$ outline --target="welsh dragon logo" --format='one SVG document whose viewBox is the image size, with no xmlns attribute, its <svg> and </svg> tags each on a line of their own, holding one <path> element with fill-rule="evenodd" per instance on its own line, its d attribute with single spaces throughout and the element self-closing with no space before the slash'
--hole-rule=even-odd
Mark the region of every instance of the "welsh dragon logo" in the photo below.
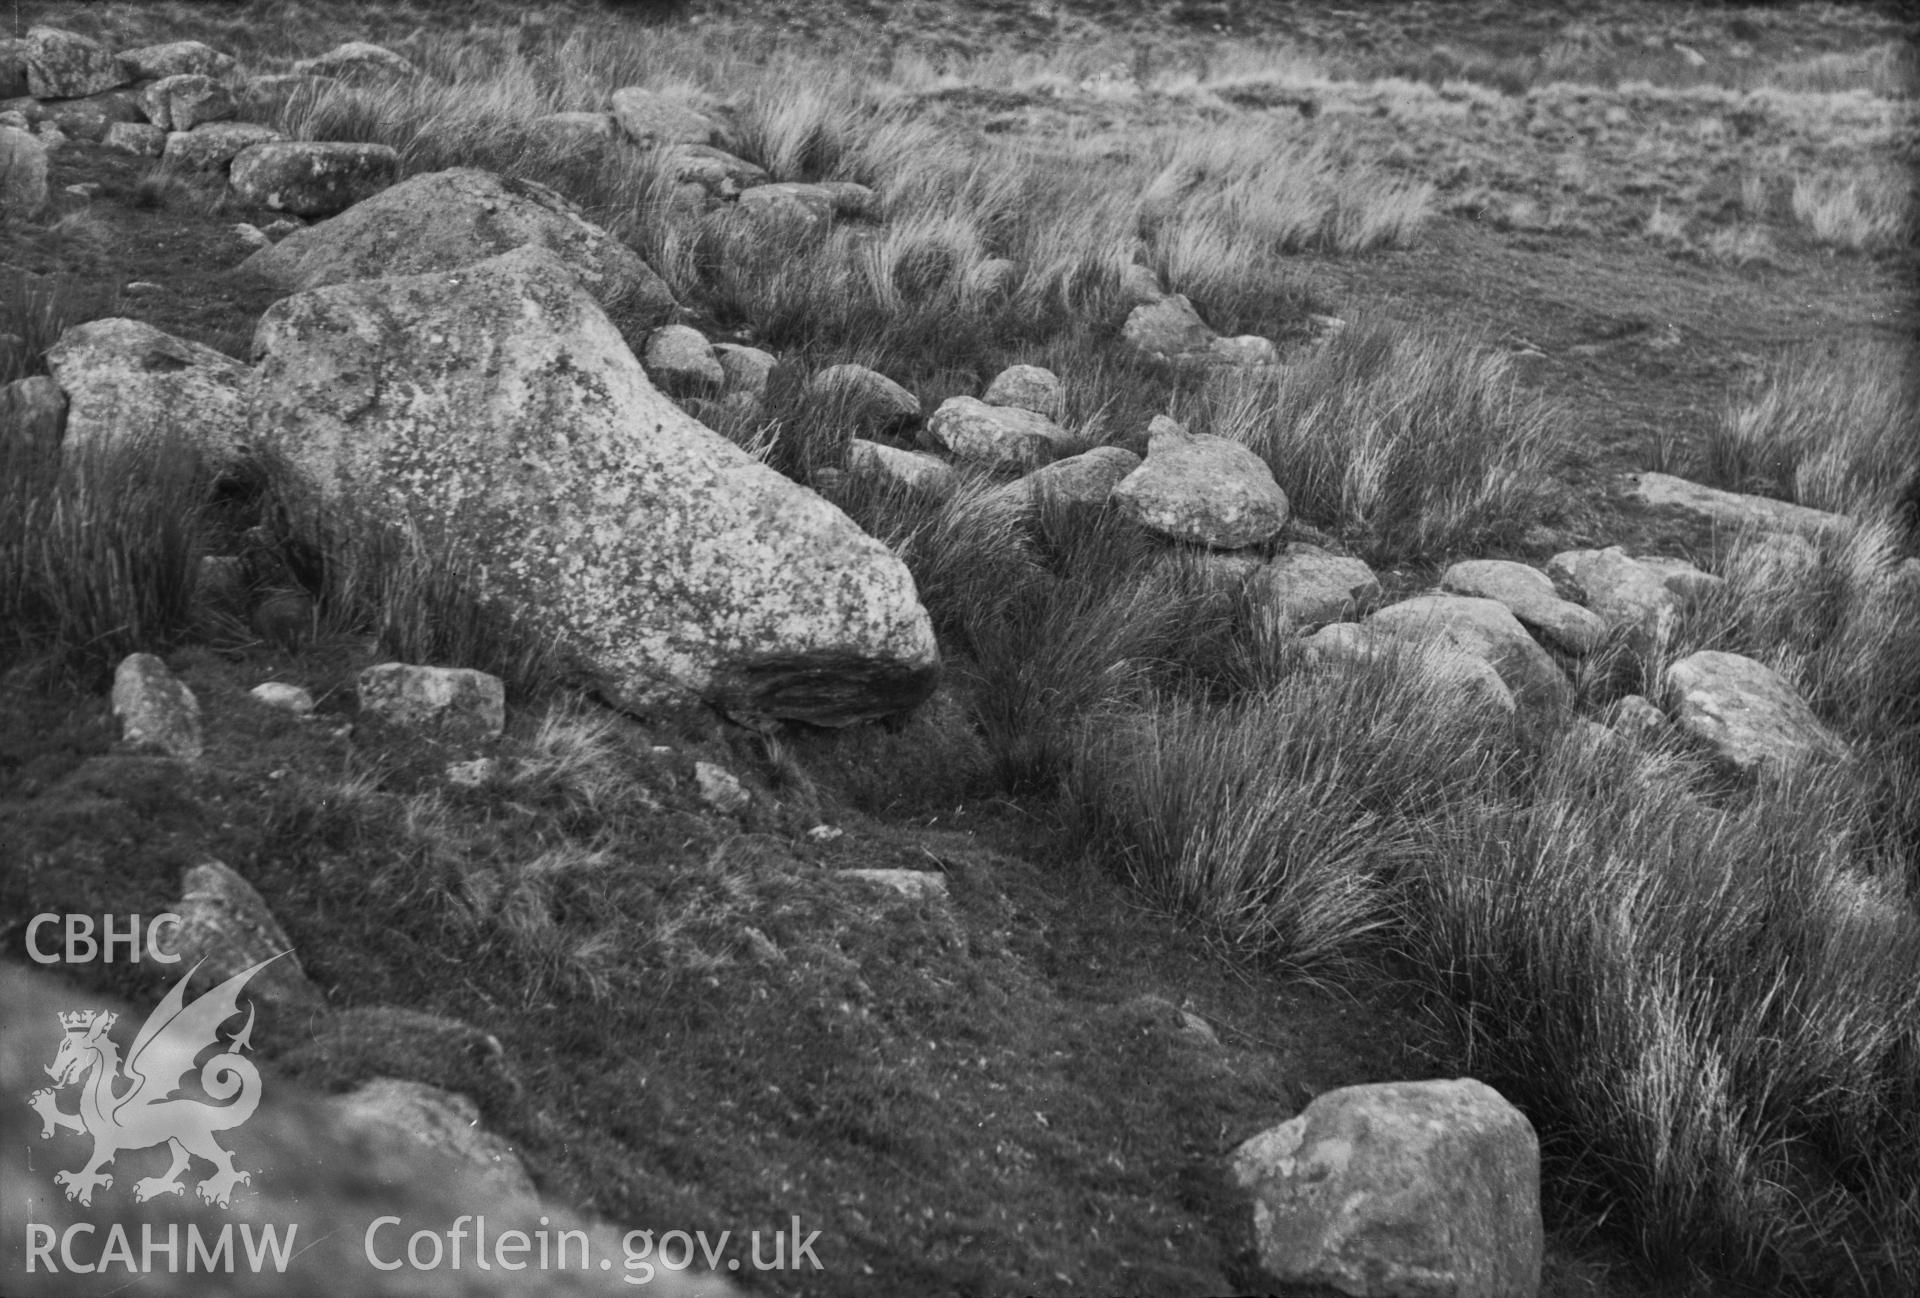
<svg viewBox="0 0 1920 1298">
<path fill-rule="evenodd" d="M 43 1119 L 42 1140 L 63 1129 L 93 1136 L 94 1154 L 81 1170 L 58 1172 L 54 1179 L 70 1198 L 90 1207 L 94 1190 L 111 1187 L 114 1178 L 103 1170 L 121 1152 L 168 1144 L 173 1162 L 163 1176 L 141 1178 L 133 1184 L 136 1202 L 183 1192 L 181 1177 L 195 1156 L 217 1169 L 196 1186 L 202 1200 L 227 1207 L 235 1185 L 251 1181 L 249 1172 L 235 1169 L 232 1155 L 214 1140 L 214 1133 L 238 1127 L 253 1116 L 262 1088 L 257 1068 L 240 1053 L 249 1049 L 254 1017 L 250 1003 L 244 1027 L 227 1042 L 220 1040 L 219 1027 L 241 1011 L 237 1000 L 245 984 L 277 955 L 241 971 L 188 1004 L 184 993 L 199 965 L 173 986 L 138 1031 L 123 1065 L 109 1032 L 119 1016 L 102 1010 L 60 1014 L 65 1036 L 47 1072 L 56 1086 L 35 1091 L 28 1102 Z M 198 1080 L 210 1100 L 177 1094 L 201 1054 L 214 1047 L 225 1047 L 199 1067 Z M 78 1110 L 69 1113 L 57 1107 L 60 1090 L 80 1086 Z"/>
</svg>

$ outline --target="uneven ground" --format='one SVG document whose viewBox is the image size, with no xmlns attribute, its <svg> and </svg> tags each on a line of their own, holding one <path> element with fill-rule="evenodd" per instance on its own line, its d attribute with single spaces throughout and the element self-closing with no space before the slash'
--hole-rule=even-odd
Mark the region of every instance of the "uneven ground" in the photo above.
<svg viewBox="0 0 1920 1298">
<path fill-rule="evenodd" d="M 263 1043 L 282 1074 L 322 1088 L 393 1070 L 475 1092 L 490 1124 L 517 1142 L 544 1190 L 634 1226 L 749 1230 L 797 1217 L 821 1234 L 822 1273 L 758 1277 L 778 1293 L 1196 1293 L 1256 1289 L 1222 1155 L 1332 1086 L 1438 1073 L 1419 1012 L 1384 976 L 1315 986 L 1234 959 L 1080 863 L 1055 826 L 1008 802 L 951 806 L 937 772 L 888 766 L 912 735 L 801 736 L 775 747 L 694 716 L 625 724 L 596 752 L 627 790 L 599 806 L 560 776 L 452 795 L 451 813 L 538 852 L 617 826 L 658 923 L 641 966 L 607 973 L 622 994 L 595 998 L 587 961 L 479 936 L 436 893 L 466 884 L 416 823 L 446 752 L 394 736 L 347 734 L 349 679 L 374 648 L 338 635 L 297 656 L 239 640 L 172 656 L 209 715 L 209 761 L 200 773 L 116 752 L 101 686 L 16 671 L 0 679 L 0 913 L 11 953 L 25 916 L 48 910 L 155 912 L 174 899 L 182 869 L 215 855 L 257 883 L 336 1008 L 399 1002 L 472 1022 L 503 1039 L 518 1085 L 451 1074 L 433 1058 L 316 1048 L 293 1031 Z M 688 5 L 674 21 L 759 22 L 773 40 L 853 41 L 871 59 L 989 48 L 1046 56 L 1093 36 L 1112 47 L 1085 60 L 1093 88 L 1035 80 L 1015 61 L 924 90 L 923 110 L 1010 144 L 1245 112 L 1435 182 L 1444 211 L 1410 250 L 1296 258 L 1301 282 L 1337 314 L 1443 317 L 1526 355 L 1520 374 L 1566 411 L 1562 511 L 1521 550 L 1535 560 L 1576 543 L 1684 553 L 1707 538 L 1622 505 L 1613 481 L 1629 468 L 1677 467 L 1741 381 L 1787 348 L 1913 337 L 1912 254 L 1835 254 L 1779 216 L 1736 211 L 1744 172 L 1794 164 L 1900 165 L 1885 104 L 1792 108 L 1749 130 L 1669 97 L 1740 64 L 1870 49 L 1905 33 L 1868 9 L 1674 10 L 1662 5 L 1413 4 L 1332 11 L 1313 4 L 741 4 Z M 240 355 L 271 293 L 231 273 L 246 251 L 229 226 L 264 218 L 187 190 L 141 185 L 147 164 L 77 143 L 55 157 L 54 183 L 100 182 L 91 201 L 61 195 L 62 219 L 4 229 L 7 270 L 60 277 L 88 315 L 128 314 Z M 401 41 L 414 25 L 449 21 L 447 5 L 340 6 L 338 30 L 263 38 L 214 6 L 152 6 L 129 31 L 126 6 L 22 4 L 23 20 L 113 32 L 120 45 L 196 34 L 245 54 L 313 53 L 341 38 Z M 1289 73 L 1244 51 L 1271 38 L 1295 41 L 1335 74 L 1416 76 L 1439 57 L 1496 81 L 1615 51 L 1657 87 L 1528 101 L 1492 90 L 1484 102 Z M 1592 1221 L 1556 1217 L 1548 1293 L 1626 1295 L 1685 1289 L 1688 1277 L 1647 1275 Z M 938 869 L 952 889 L 951 913 L 831 878 L 852 865 Z M 738 819 L 706 812 L 690 792 L 693 759 L 723 760 L 756 787 L 756 807 Z M 249 706 L 244 690 L 269 678 L 307 683 L 323 698 L 321 719 L 305 725 Z M 1711 232 L 1745 219 L 1766 229 L 1765 253 L 1743 262 L 1713 255 Z M 161 986 L 140 973 L 88 971 L 82 981 L 148 1002 Z M 537 716 L 521 714 L 500 753 L 529 759 Z M 1206 93 L 1155 89 L 1155 77 L 1189 65 Z M 1648 234 L 1656 203 L 1685 217 L 1678 234 Z M 1212 84 L 1238 59 L 1250 69 L 1231 94 Z M 1182 1022 L 1183 1008 L 1212 1027 L 1217 1046 Z M 817 843 L 805 831 L 824 820 L 845 834 Z M 1672 52 L 1679 43 L 1706 56 L 1704 72 Z"/>
</svg>

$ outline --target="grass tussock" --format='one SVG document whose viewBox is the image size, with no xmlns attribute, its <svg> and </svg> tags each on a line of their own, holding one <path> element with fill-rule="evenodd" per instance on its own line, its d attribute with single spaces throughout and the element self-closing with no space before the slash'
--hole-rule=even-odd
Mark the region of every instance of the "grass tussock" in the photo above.
<svg viewBox="0 0 1920 1298">
<path fill-rule="evenodd" d="M 1515 536 L 1546 504 L 1545 464 L 1553 427 L 1550 410 L 1517 388 L 1506 359 L 1456 335 L 1386 324 L 1352 327 L 1304 360 L 1268 373 L 1218 378 L 1195 411 L 1194 427 L 1243 441 L 1268 461 L 1297 513 L 1316 525 L 1348 535 L 1370 559 L 1380 561 L 1482 546 Z"/>
<path fill-rule="evenodd" d="M 1704 447 L 1702 467 L 1706 480 L 1732 490 L 1762 494 L 1852 516 L 1868 516 L 1891 504 L 1903 485 L 1920 472 L 1920 392 L 1915 389 L 1910 353 L 1905 347 L 1879 346 L 1804 350 L 1775 365 L 1757 390 L 1738 399 L 1710 432 Z"/>
</svg>

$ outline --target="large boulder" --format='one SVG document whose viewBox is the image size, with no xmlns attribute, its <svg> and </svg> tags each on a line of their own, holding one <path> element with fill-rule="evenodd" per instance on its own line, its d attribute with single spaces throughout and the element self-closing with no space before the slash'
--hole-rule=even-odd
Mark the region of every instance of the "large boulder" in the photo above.
<svg viewBox="0 0 1920 1298">
<path fill-rule="evenodd" d="M 1766 766 L 1781 770 L 1812 758 L 1836 756 L 1843 751 L 1843 742 L 1821 722 L 1798 691 L 1774 670 L 1746 656 L 1720 651 L 1699 651 L 1672 664 L 1667 673 L 1670 712 L 1676 727 L 1707 747 L 1724 766 L 1746 775 Z"/>
<path fill-rule="evenodd" d="M 1241 549 L 1269 540 L 1286 525 L 1290 504 L 1264 460 L 1242 444 L 1219 436 L 1188 433 L 1175 421 L 1161 415 L 1152 422 L 1147 456 L 1141 466 L 1115 486 L 1112 497 L 1123 513 L 1146 529 L 1167 538 L 1222 549 Z"/>
<path fill-rule="evenodd" d="M 653 386 L 613 325 L 551 250 L 532 245 L 453 271 L 336 285 L 297 294 L 269 308 L 256 333 L 255 431 L 309 477 L 319 501 L 352 505 L 387 523 L 415 527 L 430 545 L 471 559 L 482 596 L 526 614 L 586 660 L 612 694 L 637 706 L 699 695 L 736 714 L 844 724 L 913 707 L 933 688 L 939 664 L 932 629 L 905 566 L 840 512 L 694 421 Z"/>
<path fill-rule="evenodd" d="M 1562 706 L 1571 702 L 1572 686 L 1551 656 L 1528 633 L 1506 606 L 1491 599 L 1445 594 L 1418 596 L 1380 610 L 1367 619 L 1367 625 L 1377 632 L 1409 640 L 1440 640 L 1488 662 L 1500 675 L 1521 704 L 1536 706 Z"/>
<path fill-rule="evenodd" d="M 250 373 L 244 364 L 216 350 L 168 334 L 140 320 L 114 318 L 87 322 L 68 329 L 46 354 L 51 375 L 69 397 L 64 445 L 69 455 L 97 442 L 115 442 L 155 435 L 179 435 L 199 445 L 217 462 L 233 459 L 247 439 L 246 390 Z"/>
<path fill-rule="evenodd" d="M 1291 1291 L 1390 1298 L 1533 1298 L 1539 1289 L 1544 1250 L 1537 1137 L 1527 1117 L 1491 1088 L 1470 1078 L 1351 1086 L 1320 1095 L 1298 1116 L 1247 1141 L 1234 1152 L 1231 1173 L 1252 1198 L 1254 1242 L 1262 1268 Z"/>
<path fill-rule="evenodd" d="M 38 99 L 64 99 L 88 96 L 127 85 L 132 79 L 130 71 L 109 49 L 87 36 L 38 25 L 26 33 L 25 67 L 29 94 Z"/>
<path fill-rule="evenodd" d="M 46 150 L 41 141 L 27 131 L 10 126 L 0 126 L 0 214 L 31 215 L 45 206 L 48 196 L 48 160 Z"/>
<path fill-rule="evenodd" d="M 230 182 L 234 194 L 243 201 L 306 217 L 324 217 L 340 212 L 392 186 L 399 177 L 399 156 L 391 146 L 369 143 L 292 141 L 254 145 L 242 151 L 231 160 Z"/>
<path fill-rule="evenodd" d="M 287 289 L 308 289 L 355 280 L 453 270 L 528 244 L 543 247 L 559 255 L 582 285 L 606 307 L 634 312 L 644 323 L 664 323 L 677 309 L 669 290 L 638 254 L 589 220 L 574 205 L 547 187 L 469 167 L 410 177 L 321 224 L 307 228 L 247 258 L 245 268 Z"/>
</svg>

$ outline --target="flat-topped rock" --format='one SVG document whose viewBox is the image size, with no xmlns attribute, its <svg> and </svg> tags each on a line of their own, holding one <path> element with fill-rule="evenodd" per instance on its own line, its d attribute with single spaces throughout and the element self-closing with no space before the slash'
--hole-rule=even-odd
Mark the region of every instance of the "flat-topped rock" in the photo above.
<svg viewBox="0 0 1920 1298">
<path fill-rule="evenodd" d="M 1451 565 L 1442 576 L 1441 586 L 1447 592 L 1494 600 L 1507 607 L 1522 624 L 1552 646 L 1577 657 L 1592 652 L 1606 636 L 1607 622 L 1595 612 L 1560 597 L 1549 577 L 1528 565 L 1502 560 L 1468 560 Z"/>
<path fill-rule="evenodd" d="M 1351 617 L 1363 606 L 1379 600 L 1382 588 L 1375 574 L 1365 562 L 1355 558 L 1339 556 L 1313 545 L 1293 542 L 1269 563 L 1259 565 L 1249 576 L 1250 587 L 1263 608 L 1289 626 L 1303 631 Z"/>
<path fill-rule="evenodd" d="M 950 494 L 960 479 L 954 467 L 933 456 L 862 439 L 852 439 L 848 444 L 847 469 L 854 474 L 880 478 L 906 489 L 937 498 Z"/>
<path fill-rule="evenodd" d="M 118 57 L 135 80 L 149 80 L 178 75 L 222 76 L 233 69 L 235 62 L 232 56 L 197 41 L 181 40 L 120 51 Z"/>
<path fill-rule="evenodd" d="M 1365 625 L 1378 632 L 1407 639 L 1444 641 L 1490 663 L 1523 705 L 1554 708 L 1571 703 L 1572 688 L 1564 673 L 1505 606 L 1493 600 L 1462 595 L 1434 594 L 1416 597 L 1382 609 L 1368 618 Z"/>
<path fill-rule="evenodd" d="M 1174 420 L 1157 416 L 1150 429 L 1148 453 L 1142 465 L 1113 489 L 1113 500 L 1125 515 L 1148 530 L 1167 538 L 1222 549 L 1239 549 L 1269 540 L 1286 525 L 1290 505 L 1264 460 L 1241 443 L 1213 435 L 1189 433 Z"/>
<path fill-rule="evenodd" d="M 294 74 L 331 78 L 352 83 L 384 84 L 411 79 L 419 74 L 413 62 L 384 47 L 361 40 L 341 44 L 318 56 L 296 62 L 293 66 Z"/>
<path fill-rule="evenodd" d="M 1763 497 L 1726 491 L 1662 473 L 1647 472 L 1631 476 L 1626 497 L 1652 508 L 1673 509 L 1686 515 L 1732 529 L 1777 530 L 1816 532 L 1850 526 L 1847 516 Z"/>
<path fill-rule="evenodd" d="M 927 421 L 926 435 L 934 444 L 963 459 L 993 466 L 1017 465 L 1028 469 L 1048 462 L 1071 449 L 1070 435 L 1047 417 L 1018 408 L 991 406 L 973 397 L 957 396 L 946 399 Z"/>
<path fill-rule="evenodd" d="M 244 201 L 305 217 L 331 216 L 391 187 L 399 177 L 399 156 L 391 146 L 368 143 L 289 141 L 254 145 L 242 150 L 232 161 L 229 182 L 234 193 Z"/>
<path fill-rule="evenodd" d="M 719 121 L 696 107 L 685 98 L 636 86 L 614 89 L 611 98 L 611 110 L 621 131 L 634 143 L 711 145 L 720 143 L 723 128 Z"/>
<path fill-rule="evenodd" d="M 1844 743 L 1821 722 L 1798 691 L 1774 670 L 1750 658 L 1721 651 L 1699 651 L 1672 664 L 1667 673 L 1669 708 L 1675 726 L 1707 746 L 1725 766 L 1746 775 L 1766 766 L 1783 769 L 1817 757 L 1835 757 L 1844 751 Z"/>
<path fill-rule="evenodd" d="M 240 152 L 255 145 L 285 141 L 286 137 L 272 128 L 250 122 L 211 122 L 201 124 L 189 131 L 177 131 L 167 135 L 162 157 L 167 166 L 190 170 L 211 171 L 227 167 Z"/>
<path fill-rule="evenodd" d="M 548 187 L 471 167 L 410 176 L 321 224 L 304 229 L 248 257 L 243 268 L 287 289 L 306 289 L 350 281 L 457 269 L 523 246 L 536 245 L 554 252 L 586 290 L 607 307 L 643 323 L 664 323 L 677 309 L 669 289 L 636 252 L 585 217 L 578 207 Z"/>
</svg>

